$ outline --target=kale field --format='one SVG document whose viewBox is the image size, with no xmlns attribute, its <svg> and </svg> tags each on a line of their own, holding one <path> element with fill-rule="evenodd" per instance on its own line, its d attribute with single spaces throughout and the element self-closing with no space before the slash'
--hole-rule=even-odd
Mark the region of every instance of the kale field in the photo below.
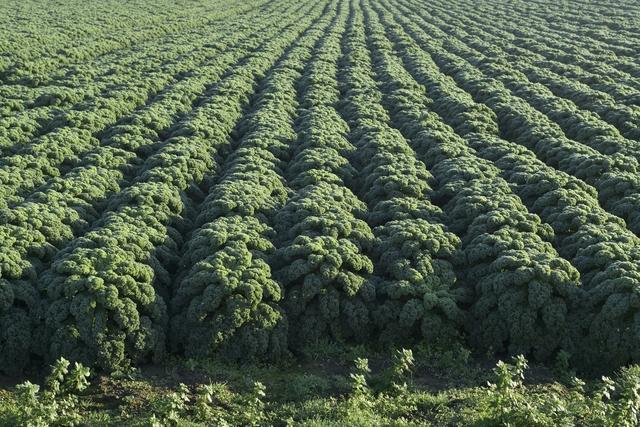
<svg viewBox="0 0 640 427">
<path fill-rule="evenodd" d="M 454 0 L 251 0 L 22 1 L 4 0 L 0 10 L 0 373 L 18 376 L 63 357 L 104 373 L 176 359 L 270 364 L 292 359 L 319 343 L 380 349 L 461 344 L 476 354 L 506 357 L 522 354 L 532 362 L 550 365 L 562 354 L 581 372 L 609 372 L 640 360 L 640 6 L 636 1 L 538 0 Z"/>
</svg>

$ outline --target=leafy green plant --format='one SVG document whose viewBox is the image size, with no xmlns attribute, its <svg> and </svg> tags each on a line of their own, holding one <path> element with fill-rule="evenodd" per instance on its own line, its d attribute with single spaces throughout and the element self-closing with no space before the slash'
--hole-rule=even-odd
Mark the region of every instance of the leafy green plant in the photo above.
<svg viewBox="0 0 640 427">
<path fill-rule="evenodd" d="M 231 425 L 236 425 L 255 426 L 262 425 L 266 419 L 265 410 L 266 386 L 258 381 L 254 381 L 251 385 L 248 393 L 244 394 L 236 395 L 233 407 L 232 416 L 229 420 Z"/>
<path fill-rule="evenodd" d="M 636 365 L 623 368 L 616 383 L 616 389 L 618 393 L 618 399 L 613 416 L 616 425 L 626 427 L 636 426 L 640 424 L 640 366 Z"/>
<path fill-rule="evenodd" d="M 372 393 L 371 392 L 367 380 L 371 372 L 369 365 L 368 359 L 364 358 L 357 358 L 355 361 L 355 372 L 351 372 L 350 376 L 352 383 L 353 396 L 357 397 L 368 396 Z"/>
<path fill-rule="evenodd" d="M 152 404 L 152 409 L 151 424 L 155 426 L 173 425 L 177 425 L 183 418 L 187 418 L 187 405 L 190 401 L 190 392 L 188 388 L 185 384 L 180 384 L 177 390 L 163 396 Z"/>
<path fill-rule="evenodd" d="M 476 368 L 471 361 L 471 351 L 459 341 L 449 342 L 422 343 L 413 348 L 415 356 L 415 371 L 420 372 L 429 371 L 430 374 L 439 377 L 450 377 L 453 372 L 461 379 L 466 379 L 473 378 L 477 375 Z"/>
<path fill-rule="evenodd" d="M 576 375 L 575 371 L 571 369 L 570 361 L 571 357 L 571 354 L 564 350 L 562 350 L 556 355 L 556 359 L 553 368 L 554 375 L 563 383 L 567 383 L 571 382 Z"/>
<path fill-rule="evenodd" d="M 530 403 L 526 398 L 523 389 L 524 373 L 528 367 L 528 363 L 524 356 L 520 355 L 514 358 L 514 363 L 511 364 L 499 361 L 493 371 L 495 376 L 495 383 L 489 383 L 489 407 L 492 415 L 495 420 L 502 425 L 517 425 L 526 419 L 526 415 L 531 409 Z"/>
<path fill-rule="evenodd" d="M 29 427 L 52 426 L 68 426 L 79 425 L 82 421 L 80 410 L 80 402 L 77 394 L 85 390 L 89 385 L 88 379 L 90 375 L 90 370 L 79 363 L 74 363 L 73 368 L 69 369 L 70 363 L 67 359 L 62 358 L 57 360 L 51 368 L 51 373 L 47 377 L 45 381 L 46 388 L 42 391 L 39 385 L 26 381 L 16 386 L 16 405 L 15 424 Z"/>
<path fill-rule="evenodd" d="M 415 361 L 412 350 L 403 348 L 395 351 L 392 356 L 391 365 L 382 375 L 382 385 L 385 390 L 389 390 L 395 393 L 401 394 L 407 392 L 412 379 L 412 374 L 415 367 Z"/>
<path fill-rule="evenodd" d="M 292 400 L 298 400 L 310 398 L 310 397 L 325 394 L 331 387 L 331 382 L 328 378 L 308 373 L 301 375 L 297 375 L 292 378 L 287 389 L 287 397 Z"/>
<path fill-rule="evenodd" d="M 235 416 L 236 409 L 241 408 L 237 401 L 239 396 L 232 392 L 225 383 L 210 383 L 198 386 L 193 402 L 192 412 L 194 421 L 208 423 L 221 426 L 233 425 L 232 421 Z"/>
</svg>

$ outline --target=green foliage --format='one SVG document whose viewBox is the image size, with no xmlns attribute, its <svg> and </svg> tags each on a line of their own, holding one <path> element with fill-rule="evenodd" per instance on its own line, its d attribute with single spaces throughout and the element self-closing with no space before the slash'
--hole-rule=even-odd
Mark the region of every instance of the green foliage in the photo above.
<svg viewBox="0 0 640 427">
<path fill-rule="evenodd" d="M 158 376 L 140 376 L 135 380 L 101 378 L 99 384 L 86 390 L 86 369 L 61 359 L 52 366 L 42 391 L 38 385 L 25 381 L 9 393 L 0 389 L 0 425 L 120 425 L 129 426 L 152 425 L 240 425 L 263 426 L 285 422 L 306 425 L 446 425 L 457 424 L 483 426 L 494 425 L 569 426 L 582 425 L 610 427 L 638 425 L 640 378 L 638 366 L 623 368 L 614 377 L 583 381 L 574 377 L 561 386 L 539 365 L 529 372 L 527 359 L 519 355 L 510 363 L 498 362 L 492 373 L 484 370 L 485 361 L 467 360 L 470 369 L 458 372 L 449 366 L 430 365 L 427 370 L 417 361 L 427 353 L 420 349 L 414 362 L 412 350 L 403 349 L 388 353 L 351 358 L 351 371 L 344 376 L 332 374 L 348 354 L 361 354 L 363 349 L 343 349 L 347 352 L 339 358 L 331 356 L 307 366 L 279 368 L 242 365 L 209 366 L 204 377 L 196 368 L 181 377 L 190 381 L 190 386 L 178 382 L 180 377 L 178 366 L 164 366 L 176 376 L 174 385 L 160 385 Z M 105 396 L 112 396 L 115 409 L 102 406 Z M 205 379 L 210 374 L 224 380 L 211 383 Z M 435 383 L 432 373 L 435 369 L 442 372 Z M 322 387 L 304 391 L 302 387 L 316 384 Z M 487 374 L 491 376 L 489 385 L 481 386 Z M 259 381 L 247 379 L 248 372 Z M 371 370 L 370 364 L 383 367 Z M 318 374 L 307 374 L 308 369 Z"/>
<path fill-rule="evenodd" d="M 265 406 L 266 388 L 261 382 L 253 382 L 247 391 L 242 393 L 234 393 L 223 383 L 202 384 L 197 387 L 193 396 L 188 386 L 181 383 L 175 391 L 170 391 L 151 402 L 150 409 L 151 415 L 146 422 L 151 426 L 162 426 L 183 425 L 191 423 L 200 423 L 227 426 L 235 425 L 252 426 L 266 425 Z"/>
<path fill-rule="evenodd" d="M 287 203 L 279 220 L 278 228 L 287 238 L 286 243 L 276 253 L 276 263 L 281 267 L 276 274 L 285 288 L 284 304 L 290 319 L 292 343 L 308 343 L 319 339 L 326 335 L 338 340 L 356 339 L 363 342 L 370 332 L 367 302 L 373 300 L 375 291 L 367 279 L 373 271 L 373 264 L 365 253 L 374 237 L 365 222 L 355 217 L 365 207 L 351 192 L 343 187 L 323 183 L 304 187 Z"/>
<path fill-rule="evenodd" d="M 411 379 L 410 376 L 414 369 L 415 361 L 412 350 L 403 348 L 394 352 L 391 362 L 391 366 L 386 374 L 387 381 L 393 390 L 399 393 L 406 393 L 411 383 Z"/>
<path fill-rule="evenodd" d="M 194 265 L 177 287 L 172 303 L 174 313 L 172 338 L 175 344 L 181 346 L 189 357 L 206 357 L 219 353 L 233 360 L 248 360 L 260 358 L 279 359 L 286 354 L 287 323 L 284 314 L 277 304 L 283 295 L 280 286 L 271 276 L 271 272 L 266 260 L 274 248 L 268 238 L 273 236 L 273 231 L 253 217 L 221 217 L 199 229 L 188 244 L 184 259 L 185 265 Z"/>
<path fill-rule="evenodd" d="M 518 425 L 534 422 L 534 420 L 526 418 L 526 414 L 531 412 L 528 401 L 524 397 L 522 390 L 524 377 L 524 372 L 529 367 L 526 360 L 521 354 L 514 359 L 514 364 L 509 364 L 499 361 L 494 371 L 496 379 L 496 383 L 489 383 L 489 408 L 493 415 L 494 419 L 502 425 Z"/>
<path fill-rule="evenodd" d="M 368 360 L 363 358 L 358 358 L 354 361 L 355 369 L 350 375 L 352 382 L 352 392 L 355 397 L 361 397 L 369 395 L 371 391 L 370 390 L 367 381 L 368 376 L 371 372 Z"/>
<path fill-rule="evenodd" d="M 27 382 L 18 389 L 29 417 L 39 421 L 46 406 L 54 414 L 72 407 L 72 395 L 86 387 L 87 367 L 118 375 L 172 356 L 246 363 L 283 362 L 316 346 L 316 358 L 344 345 L 361 344 L 356 354 L 414 345 L 427 359 L 396 353 L 379 392 L 374 375 L 352 378 L 373 390 L 356 414 L 342 414 L 354 424 L 387 424 L 398 407 L 419 414 L 419 396 L 403 405 L 393 394 L 411 394 L 403 379 L 414 369 L 441 364 L 469 373 L 461 341 L 484 354 L 517 355 L 554 366 L 558 381 L 547 405 L 525 395 L 522 360 L 497 367 L 490 411 L 501 424 L 572 424 L 572 410 L 619 423 L 637 423 L 636 372 L 630 368 L 595 392 L 573 380 L 577 373 L 611 374 L 617 368 L 640 362 L 640 71 L 637 55 L 640 10 L 632 0 L 611 8 L 604 2 L 515 1 L 509 11 L 490 2 L 432 0 L 427 8 L 417 0 L 230 1 L 210 0 L 181 2 L 157 0 L 83 2 L 59 0 L 53 5 L 33 0 L 3 0 L 0 7 L 0 372 L 20 376 L 63 357 L 78 364 L 56 362 L 42 390 Z M 177 423 L 209 412 L 222 423 L 248 423 L 215 410 L 214 389 L 181 389 L 158 400 L 153 423 Z M 255 414 L 268 408 L 259 388 L 227 398 Z M 328 384 L 309 374 L 295 386 L 326 390 Z M 64 396 L 59 410 L 49 396 Z M 343 407 L 341 399 L 317 405 Z"/>
<path fill-rule="evenodd" d="M 78 395 L 88 387 L 89 369 L 76 362 L 71 370 L 69 369 L 70 363 L 67 359 L 60 358 L 51 368 L 51 372 L 44 382 L 46 387 L 42 392 L 40 386 L 27 381 L 16 386 L 16 410 L 12 422 L 18 425 L 31 427 L 52 426 L 67 426 L 80 425 L 84 422 L 80 411 L 82 406 Z"/>
<path fill-rule="evenodd" d="M 184 384 L 180 384 L 177 391 L 168 393 L 157 401 L 153 402 L 152 409 L 153 413 L 150 420 L 150 424 L 154 427 L 158 426 L 173 425 L 179 425 L 180 421 L 187 409 L 187 404 L 190 400 L 188 387 Z"/>
<path fill-rule="evenodd" d="M 630 367 L 626 367 L 622 369 L 616 382 L 616 390 L 618 394 L 618 399 L 612 419 L 616 425 L 627 427 L 638 425 L 640 422 L 640 367 L 636 365 Z"/>
<path fill-rule="evenodd" d="M 621 369 L 616 381 L 604 376 L 600 383 L 595 385 L 591 395 L 586 388 L 584 381 L 574 377 L 570 382 L 568 390 L 563 390 L 559 387 L 554 387 L 541 394 L 531 394 L 531 390 L 524 383 L 524 374 L 529 365 L 523 356 L 517 356 L 512 364 L 499 362 L 494 370 L 495 382 L 488 385 L 486 403 L 489 414 L 487 419 L 500 425 L 523 425 L 540 426 L 563 425 L 633 426 L 638 424 L 640 378 L 637 365 Z"/>
<path fill-rule="evenodd" d="M 570 382 L 576 375 L 575 371 L 571 370 L 570 362 L 571 354 L 564 350 L 561 350 L 556 356 L 555 362 L 553 366 L 553 370 L 555 375 L 561 382 L 566 383 Z"/>
</svg>

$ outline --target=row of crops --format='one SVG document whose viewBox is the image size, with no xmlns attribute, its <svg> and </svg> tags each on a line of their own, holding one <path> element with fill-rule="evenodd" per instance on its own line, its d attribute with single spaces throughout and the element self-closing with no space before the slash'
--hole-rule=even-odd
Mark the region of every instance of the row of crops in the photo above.
<svg viewBox="0 0 640 427">
<path fill-rule="evenodd" d="M 93 5 L 69 0 L 53 13 L 44 13 L 35 1 L 11 1 L 1 5 L 0 54 L 0 371 L 15 374 L 31 364 L 64 356 L 108 371 L 131 364 L 159 361 L 171 353 L 193 358 L 276 361 L 320 340 L 383 346 L 404 346 L 461 339 L 483 352 L 523 354 L 545 362 L 564 349 L 580 367 L 603 369 L 640 361 L 640 55 L 640 9 L 629 4 L 613 9 L 596 2 L 496 2 L 397 0 L 256 1 L 194 2 L 177 9 L 164 0 L 148 0 L 145 8 L 112 0 Z M 118 18 L 92 21 L 111 8 L 118 9 Z"/>
</svg>

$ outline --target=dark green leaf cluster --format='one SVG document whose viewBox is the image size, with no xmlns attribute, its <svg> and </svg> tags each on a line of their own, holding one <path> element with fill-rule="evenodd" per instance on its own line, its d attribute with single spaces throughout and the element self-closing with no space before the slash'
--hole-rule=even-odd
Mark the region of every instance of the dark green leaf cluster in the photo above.
<svg viewBox="0 0 640 427">
<path fill-rule="evenodd" d="M 366 279 L 373 271 L 373 264 L 363 252 L 370 247 L 373 237 L 370 229 L 365 222 L 358 218 L 366 208 L 349 190 L 342 186 L 325 182 L 304 186 L 290 200 L 279 214 L 277 228 L 286 242 L 277 252 L 278 262 L 282 266 L 277 273 L 286 290 L 285 306 L 290 317 L 290 323 L 295 325 L 293 342 L 310 341 L 321 338 L 328 333 L 336 339 L 365 338 L 368 330 L 368 310 L 363 302 L 373 299 L 373 291 Z"/>
<path fill-rule="evenodd" d="M 192 266 L 178 286 L 172 301 L 172 310 L 175 314 L 172 319 L 172 342 L 183 349 L 187 356 L 197 358 L 209 357 L 219 353 L 230 359 L 250 360 L 260 357 L 276 360 L 287 352 L 287 323 L 278 303 L 282 296 L 280 285 L 272 279 L 269 265 L 266 260 L 274 248 L 270 241 L 274 236 L 274 232 L 255 218 L 234 216 L 219 218 L 199 229 L 187 245 L 182 264 Z"/>
</svg>

